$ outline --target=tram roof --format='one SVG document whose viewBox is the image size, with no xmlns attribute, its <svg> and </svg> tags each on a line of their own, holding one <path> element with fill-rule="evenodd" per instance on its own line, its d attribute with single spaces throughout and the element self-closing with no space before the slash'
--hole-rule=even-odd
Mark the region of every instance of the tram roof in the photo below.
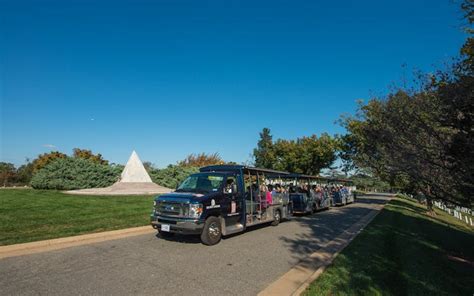
<svg viewBox="0 0 474 296">
<path fill-rule="evenodd" d="M 240 170 L 244 171 L 257 172 L 266 173 L 271 175 L 284 176 L 289 175 L 289 173 L 284 171 L 273 170 L 269 169 L 252 167 L 248 166 L 240 165 L 215 165 L 211 166 L 207 166 L 202 168 L 200 168 L 200 172 L 209 172 L 213 171 L 220 172 L 227 172 L 240 171 Z"/>
<path fill-rule="evenodd" d="M 336 178 L 332 178 L 295 173 L 290 173 L 285 171 L 281 171 L 269 169 L 252 167 L 243 165 L 213 165 L 200 168 L 200 172 L 229 172 L 244 171 L 264 173 L 268 175 L 265 175 L 270 178 L 295 179 L 302 179 L 323 180 L 327 182 L 354 183 L 348 179 Z"/>
</svg>

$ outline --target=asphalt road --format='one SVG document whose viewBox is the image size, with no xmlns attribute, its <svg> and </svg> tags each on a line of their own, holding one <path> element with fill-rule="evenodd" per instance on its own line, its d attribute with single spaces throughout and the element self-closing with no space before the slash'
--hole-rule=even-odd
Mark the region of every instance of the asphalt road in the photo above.
<svg viewBox="0 0 474 296">
<path fill-rule="evenodd" d="M 386 202 L 387 197 L 379 196 L 359 198 L 356 203 L 307 216 L 294 218 L 275 227 L 270 226 L 258 227 L 224 239 L 217 245 L 210 247 L 202 245 L 196 237 L 178 237 L 168 240 L 152 235 L 143 235 L 42 253 L 8 258 L 0 260 L 0 294 L 5 295 L 131 295 L 255 295 L 289 270 L 302 259 L 315 251 L 323 244 L 335 238 L 368 213 L 375 210 L 374 206 Z"/>
</svg>

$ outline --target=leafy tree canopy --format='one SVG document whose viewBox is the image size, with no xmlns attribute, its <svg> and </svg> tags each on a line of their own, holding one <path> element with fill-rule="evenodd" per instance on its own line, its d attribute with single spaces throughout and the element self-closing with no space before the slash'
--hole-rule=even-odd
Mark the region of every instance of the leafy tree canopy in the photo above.
<svg viewBox="0 0 474 296">
<path fill-rule="evenodd" d="M 225 162 L 218 153 L 208 154 L 204 153 L 200 153 L 198 154 L 191 154 L 187 156 L 184 160 L 178 162 L 178 166 L 185 167 L 202 167 L 211 165 L 215 165 L 224 164 Z"/>
<path fill-rule="evenodd" d="M 73 151 L 73 157 L 87 159 L 99 164 L 107 165 L 108 163 L 108 161 L 103 159 L 102 155 L 100 153 L 98 154 L 93 154 L 91 150 L 76 148 L 74 148 Z"/>
<path fill-rule="evenodd" d="M 195 167 L 185 166 L 185 167 L 177 165 L 170 165 L 163 169 L 151 169 L 149 172 L 151 178 L 153 182 L 171 189 L 175 188 L 187 177 L 191 174 L 199 171 L 199 168 Z"/>
<path fill-rule="evenodd" d="M 321 169 L 330 167 L 337 157 L 337 152 L 340 145 L 340 140 L 325 133 L 318 137 L 314 135 L 307 137 L 298 138 L 294 140 L 279 139 L 273 143 L 269 128 L 264 128 L 260 134 L 260 139 L 254 152 L 255 162 L 255 166 L 260 167 L 281 170 L 298 173 L 317 175 Z"/>
<path fill-rule="evenodd" d="M 14 180 L 11 180 L 15 177 L 16 171 L 15 166 L 11 163 L 4 162 L 0 162 L 0 186 L 7 186 Z"/>
<path fill-rule="evenodd" d="M 57 151 L 53 151 L 48 153 L 40 154 L 37 158 L 33 160 L 33 172 L 37 172 L 38 171 L 44 167 L 49 163 L 54 160 L 60 158 L 65 158 L 68 156 L 67 155 L 61 152 Z"/>
<path fill-rule="evenodd" d="M 269 128 L 264 128 L 260 134 L 260 139 L 257 144 L 257 148 L 254 149 L 253 153 L 255 160 L 255 166 L 262 168 L 273 169 L 275 164 L 275 155 L 274 151 L 273 146 L 272 136 Z"/>
<path fill-rule="evenodd" d="M 434 75 L 419 75 L 418 80 L 420 87 L 416 89 L 401 88 L 390 93 L 385 98 L 374 98 L 366 103 L 360 103 L 358 112 L 355 116 L 343 118 L 342 123 L 348 133 L 342 137 L 343 145 L 342 159 L 348 166 L 367 168 L 377 177 L 410 193 L 423 193 L 428 199 L 429 208 L 431 199 L 439 199 L 471 207 L 474 188 L 474 174 L 472 169 L 474 165 L 474 88 L 473 41 L 471 35 L 461 49 L 462 58 L 446 71 L 441 71 Z M 468 20 L 472 26 L 472 1 L 466 1 L 464 6 Z"/>
</svg>

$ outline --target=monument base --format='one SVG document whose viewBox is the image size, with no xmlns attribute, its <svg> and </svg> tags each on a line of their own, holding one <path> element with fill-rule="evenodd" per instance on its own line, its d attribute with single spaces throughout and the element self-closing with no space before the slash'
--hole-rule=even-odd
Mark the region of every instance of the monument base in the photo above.
<svg viewBox="0 0 474 296">
<path fill-rule="evenodd" d="M 83 189 L 64 191 L 64 193 L 78 195 L 150 195 L 168 193 L 172 191 L 171 189 L 158 185 L 154 183 L 146 182 L 117 182 L 111 186 L 103 188 L 95 188 Z"/>
</svg>

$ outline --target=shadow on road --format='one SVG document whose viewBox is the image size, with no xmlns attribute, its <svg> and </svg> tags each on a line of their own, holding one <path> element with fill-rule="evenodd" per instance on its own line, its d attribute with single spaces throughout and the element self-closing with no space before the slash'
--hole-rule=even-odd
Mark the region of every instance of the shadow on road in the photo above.
<svg viewBox="0 0 474 296">
<path fill-rule="evenodd" d="M 295 222 L 300 224 L 302 227 L 310 230 L 308 231 L 289 236 L 284 236 L 280 237 L 287 248 L 291 250 L 293 259 L 297 260 L 301 260 L 321 248 L 322 246 L 336 238 L 367 214 L 372 211 L 377 211 L 373 206 L 384 204 L 388 199 L 374 196 L 369 197 L 359 197 L 355 203 L 346 206 L 330 208 L 332 210 L 317 213 L 312 215 L 304 216 L 294 219 Z"/>
<path fill-rule="evenodd" d="M 182 235 L 176 234 L 172 236 L 168 237 L 161 236 L 158 232 L 155 236 L 158 239 L 160 239 L 175 242 L 189 244 L 199 244 L 201 243 L 200 238 L 198 235 Z"/>
</svg>

